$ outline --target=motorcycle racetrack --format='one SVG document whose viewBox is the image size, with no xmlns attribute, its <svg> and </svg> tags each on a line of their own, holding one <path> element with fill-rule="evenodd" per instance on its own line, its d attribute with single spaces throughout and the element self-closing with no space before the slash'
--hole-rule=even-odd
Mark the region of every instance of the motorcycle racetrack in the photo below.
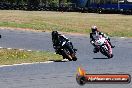
<svg viewBox="0 0 132 88">
<path fill-rule="evenodd" d="M 77 61 L 63 62 L 43 63 L 39 63 L 26 65 L 22 65 L 10 66 L 0 67 L 0 88 L 132 88 L 132 83 L 126 84 L 87 84 L 83 86 L 78 85 L 76 81 L 76 77 L 77 69 L 80 66 L 84 68 L 88 74 L 103 74 L 107 73 L 120 74 L 128 74 L 132 75 L 132 39 L 130 38 L 126 38 L 112 37 L 111 40 L 112 44 L 116 46 L 113 50 L 114 57 L 110 59 L 109 59 L 100 53 L 100 52 L 96 54 L 93 53 L 93 47 L 90 43 L 89 35 L 85 36 L 70 35 L 66 34 L 65 34 L 73 43 L 74 47 L 78 49 L 77 54 L 78 59 Z M 48 32 L 35 32 L 29 31 L 13 30 L 9 30 L 3 29 L 5 30 L 0 30 L 0 35 L 1 33 L 2 37 L 0 40 L 0 47 L 9 48 L 13 48 L 31 50 L 41 50 L 54 52 L 54 50 L 52 46 L 51 38 L 51 34 Z"/>
</svg>

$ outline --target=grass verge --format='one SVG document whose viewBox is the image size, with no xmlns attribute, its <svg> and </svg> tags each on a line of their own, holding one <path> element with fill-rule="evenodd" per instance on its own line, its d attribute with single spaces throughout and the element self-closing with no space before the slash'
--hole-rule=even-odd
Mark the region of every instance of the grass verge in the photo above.
<svg viewBox="0 0 132 88">
<path fill-rule="evenodd" d="M 132 37 L 132 24 L 131 26 L 132 20 L 132 16 L 130 15 L 111 14 L 100 14 L 86 13 L 68 12 L 61 12 L 35 11 L 28 11 L 10 10 L 0 10 L 0 27 L 9 27 L 24 28 L 28 28 L 36 30 L 49 31 L 56 30 L 64 32 L 78 33 L 82 33 L 85 34 L 90 32 L 90 27 L 93 25 L 97 25 L 98 28 L 105 33 L 109 34 L 111 36 L 117 36 L 128 37 Z"/>
<path fill-rule="evenodd" d="M 57 60 L 62 60 L 62 57 L 59 55 L 54 54 L 49 52 L 39 51 L 40 52 L 34 51 L 29 51 L 31 52 L 22 50 L 21 51 L 16 49 L 9 49 L 11 50 L 5 49 L 0 49 L 0 65 L 10 65 L 14 64 L 27 63 L 38 62 L 42 62 L 52 60 L 56 61 Z"/>
</svg>

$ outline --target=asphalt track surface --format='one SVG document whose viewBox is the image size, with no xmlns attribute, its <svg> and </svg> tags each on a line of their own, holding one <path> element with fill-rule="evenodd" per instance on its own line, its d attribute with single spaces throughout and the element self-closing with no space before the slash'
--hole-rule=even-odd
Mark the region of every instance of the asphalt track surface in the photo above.
<svg viewBox="0 0 132 88">
<path fill-rule="evenodd" d="M 14 66 L 4 67 L 0 67 L 0 88 L 132 88 L 132 83 L 128 84 L 87 84 L 83 86 L 78 85 L 76 81 L 76 77 L 77 67 L 82 66 L 87 72 L 88 73 L 92 74 L 92 73 L 96 74 L 98 73 L 102 74 L 107 73 L 127 73 L 131 75 L 132 75 L 132 39 L 124 38 L 113 38 L 111 39 L 112 43 L 116 46 L 113 50 L 114 56 L 112 59 L 107 59 L 106 57 L 99 53 L 95 54 L 92 52 L 93 48 L 93 47 L 89 42 L 89 36 L 81 36 L 65 35 L 72 41 L 74 46 L 78 49 L 77 55 L 78 59 L 78 61 L 74 62 L 58 62 L 43 64 L 44 63 L 30 65 Z M 28 32 L 23 31 L 5 30 L 0 30 L 0 34 L 2 34 L 2 39 L 0 39 L 0 45 L 1 47 L 12 48 L 19 48 L 35 50 L 41 50 L 54 52 L 52 46 L 50 33 L 40 32 L 34 32 L 26 31 Z"/>
</svg>

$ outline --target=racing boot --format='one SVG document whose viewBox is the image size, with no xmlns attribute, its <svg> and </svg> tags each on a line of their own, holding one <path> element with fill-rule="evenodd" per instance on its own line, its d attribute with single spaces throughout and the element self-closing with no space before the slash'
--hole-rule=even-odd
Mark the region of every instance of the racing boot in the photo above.
<svg viewBox="0 0 132 88">
<path fill-rule="evenodd" d="M 75 49 L 73 49 L 75 53 L 76 51 L 78 50 L 74 48 Z"/>
<path fill-rule="evenodd" d="M 116 47 L 112 45 L 110 41 L 108 41 L 112 49 L 113 48 Z"/>
<path fill-rule="evenodd" d="M 99 49 L 98 48 L 94 48 L 93 51 L 95 53 L 99 52 Z"/>
</svg>

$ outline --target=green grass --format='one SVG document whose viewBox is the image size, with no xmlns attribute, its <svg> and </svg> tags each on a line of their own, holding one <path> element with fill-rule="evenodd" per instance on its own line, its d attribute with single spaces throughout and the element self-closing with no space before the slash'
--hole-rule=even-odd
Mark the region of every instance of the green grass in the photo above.
<svg viewBox="0 0 132 88">
<path fill-rule="evenodd" d="M 105 33 L 109 34 L 111 36 L 121 36 L 132 37 L 132 16 L 130 15 L 112 14 L 100 14 L 86 13 L 68 12 L 57 12 L 39 11 L 27 11 L 9 10 L 0 10 L 0 27 L 8 27 L 25 28 L 30 28 L 34 30 L 50 31 L 55 30 L 61 31 L 64 32 L 79 33 L 86 34 L 90 32 L 90 27 L 93 25 L 97 25 L 98 28 Z"/>
<path fill-rule="evenodd" d="M 39 51 L 40 52 L 34 51 L 29 51 L 31 52 L 22 50 L 21 51 L 16 49 L 9 49 L 11 50 L 4 49 L 0 49 L 0 65 L 7 65 L 11 64 L 9 65 L 14 64 L 27 63 L 38 62 L 42 62 L 52 60 L 56 61 L 61 60 L 62 60 L 62 57 L 59 55 L 54 54 L 49 52 Z"/>
</svg>

